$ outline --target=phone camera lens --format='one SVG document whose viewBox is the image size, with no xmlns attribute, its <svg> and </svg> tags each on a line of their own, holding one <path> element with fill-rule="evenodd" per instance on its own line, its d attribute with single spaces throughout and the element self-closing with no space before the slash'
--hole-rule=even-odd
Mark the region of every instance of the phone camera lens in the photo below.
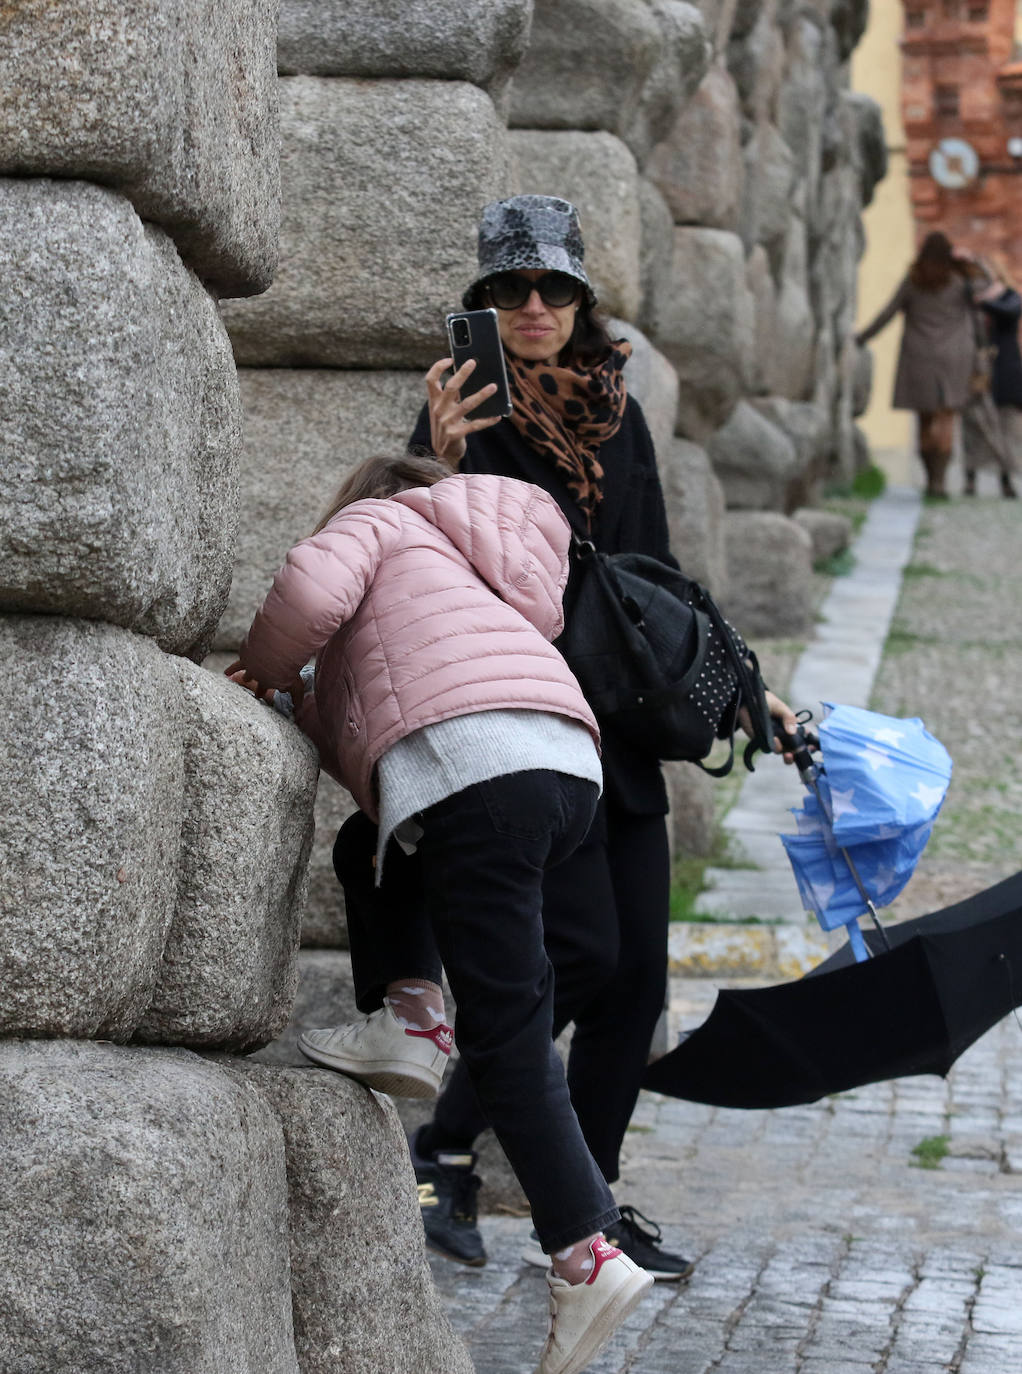
<svg viewBox="0 0 1022 1374">
<path fill-rule="evenodd" d="M 461 347 L 467 347 L 470 342 L 471 335 L 468 321 L 463 318 L 457 318 L 452 323 L 452 337 L 456 346 Z"/>
</svg>

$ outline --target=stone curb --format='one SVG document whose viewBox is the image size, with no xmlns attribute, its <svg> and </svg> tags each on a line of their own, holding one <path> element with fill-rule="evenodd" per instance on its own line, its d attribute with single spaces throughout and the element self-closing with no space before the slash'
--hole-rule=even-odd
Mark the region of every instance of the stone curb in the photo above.
<svg viewBox="0 0 1022 1374">
<path fill-rule="evenodd" d="M 759 925 L 732 923 L 720 925 L 677 922 L 670 927 L 668 939 L 668 966 L 671 977 L 733 978 L 751 976 L 783 981 L 799 978 L 831 953 L 827 935 L 819 928 L 806 924 Z"/>
</svg>

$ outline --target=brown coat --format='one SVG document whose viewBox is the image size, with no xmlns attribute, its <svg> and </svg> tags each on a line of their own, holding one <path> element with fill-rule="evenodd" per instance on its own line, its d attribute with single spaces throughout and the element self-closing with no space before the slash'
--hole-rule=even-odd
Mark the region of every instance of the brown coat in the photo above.
<svg viewBox="0 0 1022 1374">
<path fill-rule="evenodd" d="M 944 409 L 959 410 L 968 402 L 976 354 L 976 331 L 974 309 L 969 289 L 963 280 L 956 276 L 946 287 L 931 291 L 918 288 L 906 277 L 889 303 L 856 338 L 861 345 L 883 329 L 898 312 L 904 312 L 904 326 L 894 388 L 893 407 L 920 412 L 931 412 Z"/>
</svg>

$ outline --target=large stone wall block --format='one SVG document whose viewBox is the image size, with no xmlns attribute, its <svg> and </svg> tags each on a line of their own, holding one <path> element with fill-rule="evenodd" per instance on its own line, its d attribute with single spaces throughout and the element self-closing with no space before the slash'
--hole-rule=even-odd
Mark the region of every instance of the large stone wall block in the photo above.
<svg viewBox="0 0 1022 1374">
<path fill-rule="evenodd" d="M 812 503 L 819 499 L 823 482 L 827 476 L 830 458 L 834 445 L 834 416 L 827 409 L 813 402 L 796 402 L 782 396 L 756 397 L 750 402 L 754 409 L 787 435 L 796 448 L 797 465 L 785 493 L 783 509 L 789 513 L 798 506 Z"/>
<path fill-rule="evenodd" d="M 723 488 L 704 449 L 688 440 L 673 438 L 658 454 L 658 464 L 666 502 L 671 549 L 685 573 L 710 589 L 715 596 L 720 596 L 727 585 L 727 561 L 723 530 L 725 507 Z"/>
<path fill-rule="evenodd" d="M 316 800 L 315 815 L 315 837 L 309 863 L 308 892 L 302 924 L 302 945 L 330 949 L 346 949 L 348 945 L 344 896 L 333 867 L 332 852 L 337 833 L 343 822 L 358 809 L 351 794 L 326 774 L 322 774 Z"/>
<path fill-rule="evenodd" d="M 421 77 L 469 81 L 494 93 L 502 89 L 517 67 L 527 47 L 532 17 L 532 0 L 464 0 L 454 7 L 439 7 L 431 0 L 281 0 L 277 44 L 278 69 L 281 75 L 388 77 Z"/>
<path fill-rule="evenodd" d="M 53 1374 L 57 1370 L 109 1374 L 146 1370 L 172 1374 L 306 1374 L 295 1353 L 288 1243 L 288 1195 L 283 1136 L 277 1112 L 256 1088 L 186 1051 L 127 1048 L 69 1040 L 0 1042 L 0 1116 L 4 1123 L 4 1148 L 0 1160 L 0 1241 L 5 1259 L 0 1275 L 3 1369 L 22 1374 Z"/>
<path fill-rule="evenodd" d="M 770 355 L 775 346 L 777 323 L 777 290 L 766 250 L 762 245 L 757 244 L 751 249 L 746 262 L 746 282 L 753 301 L 755 328 L 755 344 L 749 378 L 750 390 L 754 395 L 769 390 L 765 376 L 766 369 L 770 364 Z"/>
<path fill-rule="evenodd" d="M 136 1030 L 136 1038 L 152 1042 L 243 1050 L 270 1042 L 288 1022 L 297 982 L 297 953 L 305 896 L 318 765 L 314 748 L 292 724 L 237 685 L 179 658 L 175 660 L 182 696 L 185 784 L 176 906 L 152 1000 Z"/>
<path fill-rule="evenodd" d="M 680 386 L 678 429 L 681 434 L 700 443 L 724 422 L 747 389 L 752 374 L 755 339 L 755 313 L 753 297 L 745 281 L 745 255 L 740 237 L 728 231 L 699 227 L 675 227 L 672 289 L 658 301 L 652 338 L 678 371 Z"/>
<path fill-rule="evenodd" d="M 723 608 L 728 617 L 752 643 L 757 635 L 797 638 L 808 634 L 812 627 L 812 543 L 809 533 L 793 520 L 778 513 L 766 511 L 729 511 L 724 519 L 729 561 L 729 585 Z"/>
<path fill-rule="evenodd" d="M 483 204 L 511 193 L 505 129 L 490 97 L 477 86 L 456 81 L 325 79 L 298 75 L 280 80 L 283 208 L 280 269 L 270 290 L 256 300 L 226 302 L 223 308 L 238 364 L 259 366 L 426 367 L 443 354 L 445 312 L 459 307 L 463 290 L 475 274 L 476 229 Z"/>
<path fill-rule="evenodd" d="M 314 833 L 305 876 L 306 894 L 301 923 L 301 945 L 330 950 L 346 950 L 348 946 L 344 897 L 333 868 L 332 849 L 340 826 L 357 808 L 351 794 L 324 772 L 320 772 L 314 807 Z M 236 655 L 232 653 L 215 653 L 205 660 L 202 668 L 219 677 Z M 296 727 L 286 726 L 289 739 Z"/>
<path fill-rule="evenodd" d="M 302 1374 L 393 1374 L 397 1371 L 434 1371 L 446 1374 L 472 1374 L 473 1364 L 462 1341 L 452 1329 L 435 1290 L 426 1256 L 415 1180 L 399 1118 L 391 1100 L 327 1070 L 282 1068 L 236 1060 L 229 1071 L 244 1084 L 252 1084 L 276 1108 L 284 1130 L 290 1201 L 290 1239 L 295 1345 Z"/>
<path fill-rule="evenodd" d="M 794 154 L 796 164 L 806 176 L 809 207 L 814 206 L 821 166 L 825 124 L 829 101 L 828 80 L 828 60 L 836 43 L 833 34 L 808 14 L 799 14 L 791 26 L 784 77 L 777 93 L 777 123 L 780 133 Z"/>
<path fill-rule="evenodd" d="M 638 170 L 633 155 L 622 141 L 610 133 L 563 132 L 528 129 L 511 131 L 510 144 L 515 164 L 515 179 L 520 193 L 562 196 L 578 208 L 585 245 L 585 265 L 603 311 L 631 320 L 637 319 L 641 300 L 639 271 L 641 236 Z"/>
<path fill-rule="evenodd" d="M 681 0 L 650 0 L 650 7 L 661 26 L 662 37 L 657 59 L 643 88 L 640 101 L 629 111 L 631 116 L 621 129 L 621 136 L 634 153 L 640 165 L 644 165 L 652 149 L 668 135 L 679 113 L 698 88 L 710 65 L 713 48 L 703 15 L 695 5 Z"/>
<path fill-rule="evenodd" d="M 656 303 L 662 294 L 670 290 L 674 242 L 674 224 L 670 210 L 661 192 L 647 177 L 641 177 L 639 181 L 640 235 L 640 306 L 637 322 L 640 328 L 648 332 L 655 326 Z"/>
<path fill-rule="evenodd" d="M 355 1002 L 350 956 L 346 951 L 330 949 L 301 949 L 298 958 L 298 979 L 297 992 L 288 1024 L 275 1040 L 249 1057 L 254 1062 L 277 1065 L 308 1066 L 309 1062 L 297 1047 L 297 1036 L 304 1030 L 345 1024 L 357 1019 L 360 1014 Z"/>
<path fill-rule="evenodd" d="M 745 175 L 741 219 L 741 232 L 747 251 L 762 244 L 768 253 L 775 275 L 779 278 L 783 269 L 784 257 L 792 215 L 792 194 L 796 180 L 796 170 L 792 153 L 775 127 L 766 121 L 757 127 L 744 148 Z"/>
<path fill-rule="evenodd" d="M 8 710 L 0 735 L 0 775 L 4 780 L 6 817 L 0 856 L 0 1033 L 123 1039 L 131 1033 L 151 997 L 175 903 L 184 788 L 184 757 L 178 681 L 172 662 L 149 640 L 100 623 L 31 616 L 0 616 L 0 657 L 18 687 L 16 709 Z"/>
<path fill-rule="evenodd" d="M 675 428 L 678 399 L 678 381 L 676 372 L 665 356 L 656 349 L 639 329 L 625 321 L 613 318 L 607 322 L 612 339 L 623 338 L 632 344 L 632 353 L 625 367 L 624 374 L 628 391 L 641 405 L 657 454 L 661 453 L 672 440 Z"/>
<path fill-rule="evenodd" d="M 230 345 L 211 297 L 180 259 L 166 233 L 142 222 L 126 198 L 82 181 L 0 180 L 0 248 L 5 288 L 0 304 L 0 442 L 6 478 L 0 500 L 0 609 L 97 618 L 150 635 L 167 651 L 202 656 L 227 599 L 237 522 L 237 459 L 240 442 L 240 403 Z"/>
<path fill-rule="evenodd" d="M 312 531 L 349 469 L 376 453 L 403 453 L 426 395 L 423 372 L 334 371 L 326 369 L 240 369 L 239 374 L 245 430 L 240 477 L 241 518 L 230 600 L 217 630 L 216 647 L 231 653 L 238 647 L 289 548 Z M 439 337 L 430 362 L 442 355 Z"/>
<path fill-rule="evenodd" d="M 772 423 L 747 401 L 740 401 L 727 422 L 707 441 L 707 451 L 723 488 L 728 509 L 785 511 L 788 507 L 788 493 L 801 468 L 799 453 L 793 440 L 780 428 Z"/>
<path fill-rule="evenodd" d="M 691 101 L 682 110 L 669 134 L 653 151 L 646 171 L 665 197 L 676 223 L 705 225 L 725 229 L 738 227 L 745 171 L 741 146 L 741 115 L 736 86 L 722 61 L 711 66 Z"/>
<path fill-rule="evenodd" d="M 275 273 L 280 208 L 275 47 L 278 0 L 76 0 L 56 6 L 47 0 L 24 0 L 4 7 L 4 41 L 0 51 L 0 175 L 80 178 L 113 187 L 129 198 L 142 218 L 160 225 L 171 234 L 187 264 L 220 295 L 245 295 L 265 290 Z"/>
<path fill-rule="evenodd" d="M 602 0 L 535 0 L 529 48 L 516 74 L 511 91 L 511 126 L 552 129 L 603 130 L 622 135 L 658 64 L 664 40 L 663 26 L 648 0 L 617 0 L 610 6 Z"/>
<path fill-rule="evenodd" d="M 602 0 L 536 0 L 530 45 L 512 84 L 510 123 L 515 127 L 553 129 L 601 130 L 617 135 L 628 145 L 641 166 L 655 144 L 667 134 L 677 114 L 699 84 L 709 64 L 713 45 L 700 7 L 680 0 L 621 0 L 610 6 Z"/>
<path fill-rule="evenodd" d="M 737 86 L 743 112 L 750 121 L 757 125 L 773 117 L 786 63 L 786 53 L 783 32 L 771 10 L 761 8 L 748 30 L 736 23 L 726 49 L 728 68 Z"/>
</svg>

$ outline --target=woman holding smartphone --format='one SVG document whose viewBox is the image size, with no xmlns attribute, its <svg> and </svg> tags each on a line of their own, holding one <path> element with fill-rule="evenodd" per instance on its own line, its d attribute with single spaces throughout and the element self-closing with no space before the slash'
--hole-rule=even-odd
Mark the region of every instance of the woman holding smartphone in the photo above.
<svg viewBox="0 0 1022 1374">
<path fill-rule="evenodd" d="M 595 311 L 596 297 L 583 266 L 584 248 L 576 208 L 560 198 L 526 195 L 486 205 L 479 230 L 479 273 L 462 298 L 465 309 L 495 309 L 513 406 L 510 416 L 479 418 L 476 412 L 497 390 L 493 382 L 470 394 L 463 391 L 474 369 L 471 359 L 444 381 L 453 359 L 441 357 L 426 374 L 428 398 L 411 440 L 459 471 L 517 477 L 541 487 L 555 498 L 574 529 L 582 529 L 600 551 L 646 553 L 677 566 L 669 551 L 667 518 L 652 440 L 640 406 L 628 393 L 623 370 L 632 347 L 612 339 Z M 567 1073 L 571 1097 L 583 1134 L 609 1185 L 618 1180 L 620 1148 L 635 1105 L 656 1023 L 665 1003 L 670 874 L 664 781 L 658 761 L 638 755 L 603 729 L 604 794 L 588 837 L 571 858 L 546 874 L 543 891 L 545 944 L 555 973 L 555 1034 L 575 1022 Z M 418 1180 L 430 1193 L 422 1214 L 430 1247 L 468 1264 L 486 1262 L 475 1220 L 472 1143 L 486 1125 L 465 1074 L 455 1070 L 430 1123 L 416 1131 L 411 1147 Z M 692 1262 L 661 1247 L 659 1228 L 626 1204 L 607 1239 L 660 1280 L 679 1281 L 691 1274 Z M 365 851 L 357 817 L 339 836 L 334 861 L 348 897 L 349 924 L 358 924 L 358 854 Z M 770 708 L 791 732 L 797 725 L 790 710 L 774 696 Z M 539 1265 L 548 1259 L 532 1246 L 522 1257 Z M 569 581 L 564 611 L 571 616 L 572 595 Z"/>
</svg>

